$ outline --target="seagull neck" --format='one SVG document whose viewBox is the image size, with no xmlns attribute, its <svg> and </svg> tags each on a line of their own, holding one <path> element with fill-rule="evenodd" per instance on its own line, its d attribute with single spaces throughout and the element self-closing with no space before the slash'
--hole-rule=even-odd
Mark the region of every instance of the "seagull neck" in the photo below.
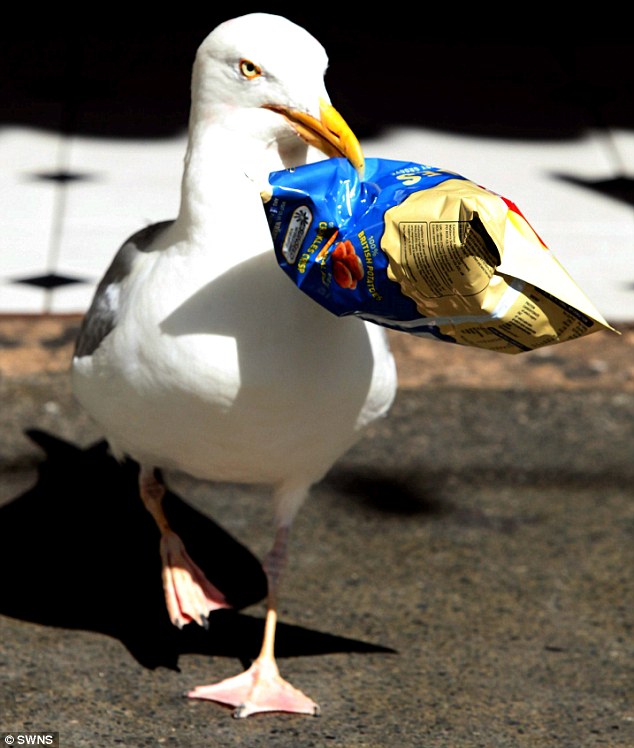
<svg viewBox="0 0 634 748">
<path fill-rule="evenodd" d="M 222 220 L 226 206 L 232 199 L 232 185 L 237 180 L 244 181 L 244 170 L 240 169 L 240 152 L 236 152 L 229 141 L 217 127 L 197 125 L 190 128 L 181 187 L 181 200 L 178 220 L 183 226 L 196 231 Z"/>
<path fill-rule="evenodd" d="M 270 234 L 260 192 L 269 185 L 266 176 L 261 186 L 252 174 L 247 174 L 243 164 L 260 163 L 263 156 L 258 156 L 255 144 L 217 125 L 207 125 L 190 128 L 181 189 L 181 200 L 179 214 L 174 227 L 177 233 L 189 240 L 185 245 L 191 248 L 204 247 L 207 253 L 210 246 L 225 250 L 218 237 L 234 236 L 238 231 L 245 241 L 241 243 L 247 255 L 270 248 Z"/>
</svg>

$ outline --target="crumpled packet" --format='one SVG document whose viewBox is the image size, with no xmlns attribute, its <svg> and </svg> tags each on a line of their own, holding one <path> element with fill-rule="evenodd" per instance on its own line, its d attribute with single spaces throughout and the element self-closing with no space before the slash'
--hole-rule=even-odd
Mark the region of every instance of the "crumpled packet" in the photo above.
<svg viewBox="0 0 634 748">
<path fill-rule="evenodd" d="M 476 184 L 458 174 L 422 164 L 382 159 L 367 159 L 363 180 L 346 159 L 331 159 L 270 174 L 271 193 L 264 202 L 279 265 L 302 291 L 337 316 L 354 315 L 384 326 L 420 336 L 507 353 L 518 353 L 576 338 L 604 329 L 614 330 L 581 291 L 513 202 Z"/>
</svg>

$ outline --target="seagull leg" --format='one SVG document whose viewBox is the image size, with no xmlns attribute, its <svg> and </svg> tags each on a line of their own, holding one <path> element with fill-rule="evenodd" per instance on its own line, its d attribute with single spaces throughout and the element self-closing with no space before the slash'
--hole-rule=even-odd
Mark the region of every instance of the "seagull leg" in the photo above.
<svg viewBox="0 0 634 748">
<path fill-rule="evenodd" d="M 140 496 L 146 508 L 153 517 L 161 533 L 160 548 L 162 563 L 162 578 L 168 614 L 172 623 L 179 628 L 192 621 L 206 627 L 208 614 L 217 609 L 230 607 L 222 593 L 209 582 L 202 571 L 189 555 L 179 535 L 173 531 L 168 522 L 163 509 L 162 503 L 165 492 L 165 485 L 157 479 L 153 470 L 142 468 L 139 477 Z"/>
<path fill-rule="evenodd" d="M 247 670 L 237 676 L 231 677 L 213 685 L 196 687 L 186 695 L 191 698 L 215 701 L 236 707 L 233 716 L 237 718 L 243 718 L 255 713 L 275 711 L 319 715 L 319 707 L 315 702 L 282 678 L 279 672 L 274 655 L 274 642 L 277 619 L 277 596 L 280 575 L 286 561 L 289 527 L 283 526 L 278 529 L 273 548 L 266 560 L 265 565 L 269 588 L 263 643 L 259 656 Z"/>
</svg>

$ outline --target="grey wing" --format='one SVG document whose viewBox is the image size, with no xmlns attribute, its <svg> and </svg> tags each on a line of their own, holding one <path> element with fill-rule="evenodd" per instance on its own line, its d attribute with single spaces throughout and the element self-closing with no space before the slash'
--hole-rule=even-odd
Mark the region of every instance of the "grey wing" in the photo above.
<svg viewBox="0 0 634 748">
<path fill-rule="evenodd" d="M 129 273 L 140 253 L 152 251 L 152 243 L 158 234 L 174 222 L 166 221 L 148 226 L 131 236 L 120 248 L 97 288 L 91 305 L 83 319 L 75 347 L 75 356 L 80 357 L 93 354 L 101 342 L 112 330 L 116 325 L 118 317 L 118 289 Z"/>
</svg>

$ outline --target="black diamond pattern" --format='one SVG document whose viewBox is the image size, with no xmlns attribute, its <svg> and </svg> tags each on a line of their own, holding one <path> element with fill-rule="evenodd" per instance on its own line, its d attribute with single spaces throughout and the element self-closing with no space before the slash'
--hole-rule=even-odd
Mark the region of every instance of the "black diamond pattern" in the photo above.
<svg viewBox="0 0 634 748">
<path fill-rule="evenodd" d="M 563 181 L 590 189 L 612 198 L 633 206 L 634 206 L 634 179 L 630 177 L 618 177 L 600 180 L 584 179 L 567 175 L 560 174 L 555 176 Z"/>
<path fill-rule="evenodd" d="M 14 282 L 38 287 L 48 289 L 52 289 L 72 284 L 86 282 L 84 279 L 65 276 L 55 273 L 49 273 L 44 275 L 27 278 L 18 278 L 14 279 Z"/>
<path fill-rule="evenodd" d="M 32 177 L 37 180 L 47 181 L 51 181 L 59 183 L 65 183 L 90 180 L 94 178 L 93 176 L 87 173 L 73 172 L 62 170 L 57 171 L 36 173 Z"/>
</svg>

